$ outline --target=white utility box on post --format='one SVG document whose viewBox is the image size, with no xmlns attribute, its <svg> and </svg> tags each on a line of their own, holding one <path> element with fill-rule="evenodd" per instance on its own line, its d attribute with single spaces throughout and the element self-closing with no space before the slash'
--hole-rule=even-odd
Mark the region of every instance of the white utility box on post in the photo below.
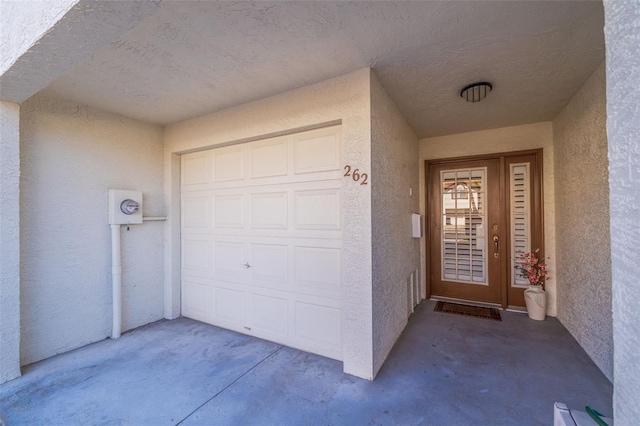
<svg viewBox="0 0 640 426">
<path fill-rule="evenodd" d="M 111 189 L 109 191 L 109 225 L 116 225 L 142 224 L 143 220 L 143 201 L 142 192 L 138 191 Z"/>
</svg>

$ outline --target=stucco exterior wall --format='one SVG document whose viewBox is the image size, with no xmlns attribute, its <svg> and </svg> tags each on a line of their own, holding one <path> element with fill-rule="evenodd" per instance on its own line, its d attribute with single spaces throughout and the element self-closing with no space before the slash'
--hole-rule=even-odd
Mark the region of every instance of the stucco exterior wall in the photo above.
<svg viewBox="0 0 640 426">
<path fill-rule="evenodd" d="M 611 277 L 609 197 L 606 121 L 605 78 L 604 65 L 601 65 L 570 102 L 553 121 L 555 156 L 556 219 L 557 247 L 558 318 L 611 381 L 613 373 L 613 352 L 611 302 Z"/>
<path fill-rule="evenodd" d="M 131 29 L 148 16 L 156 12 L 163 2 L 157 1 L 122 1 L 62 0 L 51 1 L 39 0 L 2 0 L 0 4 L 0 38 L 2 43 L 0 69 L 0 96 L 2 100 L 21 103 L 72 69 L 74 65 L 87 59 L 101 48 Z"/>
<path fill-rule="evenodd" d="M 21 135 L 21 200 L 21 324 L 22 328 L 21 361 L 24 365 L 103 339 L 111 333 L 112 308 L 110 262 L 110 232 L 107 206 L 108 188 L 141 190 L 144 195 L 144 215 L 163 216 L 163 129 L 85 106 L 36 95 L 23 103 L 20 123 Z M 143 325 L 162 318 L 163 279 L 163 225 L 159 222 L 150 222 L 122 230 L 123 300 L 123 331 Z"/>
<path fill-rule="evenodd" d="M 24 53 L 48 30 L 76 4 L 78 0 L 39 1 L 35 0 L 2 0 L 0 4 L 0 39 L 3 50 L 0 74 L 10 67 L 12 63 Z"/>
<path fill-rule="evenodd" d="M 372 284 L 373 304 L 373 352 L 374 373 L 379 370 L 407 323 L 408 314 L 408 279 L 413 272 L 419 269 L 419 239 L 412 238 L 411 213 L 418 213 L 418 139 L 373 72 L 371 76 L 371 154 L 372 162 L 371 195 L 373 280 Z M 409 194 L 410 187 L 414 195 Z"/>
<path fill-rule="evenodd" d="M 545 284 L 548 300 L 547 315 L 555 317 L 557 313 L 556 304 L 557 284 L 556 275 L 556 253 L 554 183 L 554 151 L 552 125 L 550 121 L 510 127 L 430 138 L 420 140 L 420 210 L 423 215 L 426 211 L 425 192 L 425 178 L 424 160 L 431 159 L 449 158 L 543 148 L 543 193 L 544 237 L 545 251 L 550 279 Z M 423 236 L 421 243 L 421 277 L 426 277 L 426 242 Z"/>
<path fill-rule="evenodd" d="M 7 102 L 0 102 L 0 384 L 20 376 L 19 350 L 20 342 L 20 260 L 19 256 L 20 244 L 19 191 L 20 162 L 19 158 L 19 130 L 20 106 L 16 104 Z"/>
<path fill-rule="evenodd" d="M 164 232 L 167 246 L 165 271 L 166 283 L 165 317 L 174 317 L 179 311 L 179 254 L 180 250 L 179 237 L 180 222 L 179 211 L 180 193 L 177 154 L 229 144 L 259 139 L 267 136 L 306 129 L 329 123 L 342 122 L 342 162 L 353 166 L 375 178 L 375 171 L 371 170 L 370 72 L 367 68 L 349 74 L 278 95 L 165 127 L 165 181 L 166 201 L 170 216 Z M 373 378 L 372 345 L 371 302 L 371 185 L 360 186 L 345 178 L 342 189 L 343 257 L 342 295 L 344 371 L 350 374 L 369 379 Z"/>
<path fill-rule="evenodd" d="M 640 252 L 637 245 L 640 238 L 640 156 L 640 88 L 638 84 L 640 80 L 640 4 L 634 0 L 605 2 L 606 80 L 608 152 L 610 161 L 609 178 L 611 250 L 612 258 L 612 289 L 614 368 L 614 416 L 616 425 L 640 425 L 640 329 L 638 325 L 638 308 L 640 304 Z"/>
</svg>

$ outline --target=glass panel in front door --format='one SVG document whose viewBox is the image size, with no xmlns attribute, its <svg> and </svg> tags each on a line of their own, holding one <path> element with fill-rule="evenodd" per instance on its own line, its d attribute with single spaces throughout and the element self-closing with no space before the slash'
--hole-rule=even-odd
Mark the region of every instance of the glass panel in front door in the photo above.
<svg viewBox="0 0 640 426">
<path fill-rule="evenodd" d="M 485 203 L 486 195 L 486 184 L 487 168 L 460 169 L 441 171 L 440 179 L 442 203 L 441 250 L 442 255 L 441 280 L 470 284 L 488 285 L 487 268 L 487 241 L 485 237 L 486 209 Z"/>
<path fill-rule="evenodd" d="M 530 162 L 524 163 L 516 163 L 510 165 L 510 204 L 511 240 L 511 271 L 514 271 L 518 257 L 526 253 L 531 251 L 530 234 L 531 225 L 530 202 Z M 511 273 L 511 287 L 528 287 L 528 280 L 518 273 Z"/>
</svg>

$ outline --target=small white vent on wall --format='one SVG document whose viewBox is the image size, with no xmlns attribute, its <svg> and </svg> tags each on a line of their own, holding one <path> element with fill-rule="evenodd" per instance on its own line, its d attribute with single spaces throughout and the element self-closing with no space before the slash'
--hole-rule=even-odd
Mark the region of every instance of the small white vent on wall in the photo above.
<svg viewBox="0 0 640 426">
<path fill-rule="evenodd" d="M 418 275 L 418 271 L 417 269 L 411 273 L 407 279 L 407 289 L 408 311 L 408 316 L 410 316 L 414 311 L 415 306 L 417 306 L 420 300 L 420 293 Z"/>
</svg>

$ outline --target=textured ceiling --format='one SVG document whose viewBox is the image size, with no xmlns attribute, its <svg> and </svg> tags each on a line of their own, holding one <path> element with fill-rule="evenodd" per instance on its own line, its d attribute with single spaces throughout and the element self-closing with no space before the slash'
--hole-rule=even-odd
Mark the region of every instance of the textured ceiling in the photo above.
<svg viewBox="0 0 640 426">
<path fill-rule="evenodd" d="M 418 136 L 425 137 L 507 126 L 553 119 L 604 59 L 603 10 L 601 2 L 217 2 L 164 2 L 156 13 L 53 83 L 45 91 L 51 94 L 145 121 L 164 125 L 276 94 L 371 66 Z M 494 89 L 484 102 L 473 104 L 464 102 L 459 96 L 461 87 L 478 80 L 492 81 Z"/>
</svg>

